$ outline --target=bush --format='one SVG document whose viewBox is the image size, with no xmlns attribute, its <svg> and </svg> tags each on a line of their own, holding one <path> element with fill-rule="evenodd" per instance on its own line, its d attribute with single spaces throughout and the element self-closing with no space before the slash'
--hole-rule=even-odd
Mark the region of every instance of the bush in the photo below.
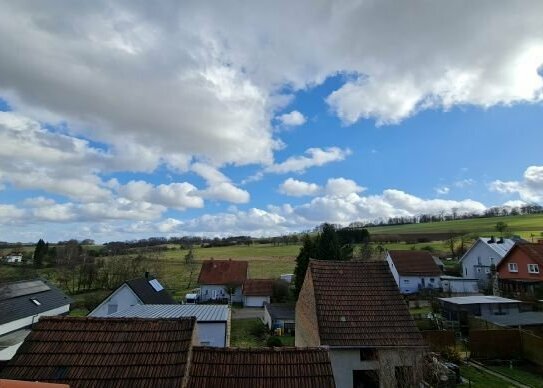
<svg viewBox="0 0 543 388">
<path fill-rule="evenodd" d="M 282 342 L 280 338 L 273 336 L 271 337 L 269 337 L 266 344 L 269 347 L 282 347 Z"/>
<path fill-rule="evenodd" d="M 261 339 L 265 338 L 265 337 L 267 333 L 267 327 L 259 321 L 257 322 L 256 322 L 254 326 L 251 327 L 249 331 L 252 336 Z"/>
</svg>

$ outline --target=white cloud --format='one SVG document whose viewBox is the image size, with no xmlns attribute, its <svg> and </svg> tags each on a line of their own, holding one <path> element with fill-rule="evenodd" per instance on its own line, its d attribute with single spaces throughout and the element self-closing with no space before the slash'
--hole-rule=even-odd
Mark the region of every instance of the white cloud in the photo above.
<svg viewBox="0 0 543 388">
<path fill-rule="evenodd" d="M 305 153 L 309 156 L 297 156 L 291 157 L 284 161 L 267 167 L 264 171 L 274 173 L 283 173 L 296 172 L 300 173 L 312 167 L 321 166 L 330 163 L 344 160 L 352 152 L 348 149 L 343 149 L 336 147 L 330 147 L 325 149 L 317 148 L 308 148 Z"/>
<path fill-rule="evenodd" d="M 298 126 L 303 125 L 306 121 L 306 119 L 303 114 L 296 110 L 283 114 L 277 117 L 277 118 L 283 125 L 288 126 Z"/>
<path fill-rule="evenodd" d="M 279 187 L 279 192 L 286 195 L 291 196 L 299 197 L 304 196 L 311 196 L 319 193 L 321 189 L 318 185 L 314 183 L 310 183 L 298 180 L 291 178 L 287 178 Z"/>
<path fill-rule="evenodd" d="M 356 182 L 352 180 L 343 178 L 332 178 L 327 181 L 325 189 L 326 194 L 330 196 L 342 197 L 361 192 L 367 189 L 363 188 L 365 187 L 358 186 Z"/>
<path fill-rule="evenodd" d="M 246 203 L 250 201 L 250 193 L 235 186 L 228 177 L 227 177 L 215 167 L 201 163 L 195 163 L 191 166 L 191 170 L 195 172 L 207 181 L 208 186 L 206 189 L 199 192 L 203 198 L 222 201 L 239 204 Z"/>
<path fill-rule="evenodd" d="M 519 181 L 508 181 L 496 180 L 490 183 L 489 187 L 493 191 L 505 194 L 518 194 L 521 200 L 527 202 L 536 202 L 540 203 L 543 202 L 543 166 L 529 166 L 525 171 L 523 175 L 523 179 Z"/>
<path fill-rule="evenodd" d="M 449 193 L 450 189 L 449 187 L 445 186 L 438 186 L 440 187 L 436 187 L 435 190 L 438 195 L 447 195 Z"/>
<path fill-rule="evenodd" d="M 204 202 L 196 187 L 189 183 L 185 182 L 180 183 L 162 184 L 156 186 L 144 181 L 129 181 L 126 185 L 120 186 L 117 190 L 118 194 L 132 201 L 141 201 L 164 206 L 170 208 L 174 208 L 180 210 L 184 210 L 188 208 L 200 208 L 204 206 Z"/>
</svg>

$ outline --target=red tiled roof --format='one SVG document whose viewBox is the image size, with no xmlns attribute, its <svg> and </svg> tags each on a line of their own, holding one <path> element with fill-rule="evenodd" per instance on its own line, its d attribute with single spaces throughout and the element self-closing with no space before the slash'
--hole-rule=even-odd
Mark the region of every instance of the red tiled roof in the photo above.
<svg viewBox="0 0 543 388">
<path fill-rule="evenodd" d="M 53 382 L 69 384 L 71 388 L 86 387 L 180 387 L 185 373 L 188 354 L 192 341 L 195 318 L 173 319 L 160 319 L 68 317 L 42 317 L 32 330 L 13 358 L 0 374 L 3 378 Z"/>
<path fill-rule="evenodd" d="M 203 348 L 195 347 L 192 354 L 191 365 L 189 372 L 188 387 L 192 388 L 217 387 L 228 388 L 251 387 L 255 388 L 294 387 L 302 388 L 325 387 L 335 387 L 333 374 L 327 350 L 318 348 L 276 348 L 254 349 L 212 348 Z"/>
<path fill-rule="evenodd" d="M 309 266 L 312 276 L 321 344 L 333 346 L 385 347 L 396 346 L 424 346 L 424 341 L 410 314 L 406 303 L 400 293 L 394 279 L 386 262 L 351 262 L 311 260 Z"/>
<path fill-rule="evenodd" d="M 396 250 L 387 251 L 391 257 L 395 267 L 400 275 L 407 276 L 440 276 L 441 272 L 430 253 L 426 251 Z"/>
<path fill-rule="evenodd" d="M 219 285 L 236 284 L 240 285 L 244 283 L 247 278 L 248 262 L 246 261 L 220 260 L 208 260 L 203 262 L 199 276 L 198 283 L 201 284 L 214 284 Z"/>
<path fill-rule="evenodd" d="M 247 279 L 243 285 L 243 294 L 247 296 L 273 296 L 273 289 L 274 279 Z"/>
<path fill-rule="evenodd" d="M 523 243 L 521 244 L 517 244 L 516 247 L 525 253 L 530 258 L 538 263 L 543 266 L 543 244 L 539 243 Z"/>
</svg>

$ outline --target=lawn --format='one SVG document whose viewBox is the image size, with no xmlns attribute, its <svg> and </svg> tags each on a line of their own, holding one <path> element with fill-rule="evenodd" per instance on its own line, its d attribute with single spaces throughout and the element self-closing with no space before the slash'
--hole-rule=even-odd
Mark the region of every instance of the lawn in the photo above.
<svg viewBox="0 0 543 388">
<path fill-rule="evenodd" d="M 461 371 L 461 376 L 465 379 L 470 379 L 471 385 L 467 382 L 459 386 L 463 387 L 484 388 L 492 387 L 493 388 L 509 388 L 510 384 L 499 378 L 479 370 L 471 366 L 464 365 L 460 367 Z"/>
<path fill-rule="evenodd" d="M 253 347 L 266 347 L 267 328 L 260 319 L 240 319 L 240 320 L 231 320 L 231 332 L 230 347 L 237 347 L 246 348 Z"/>
<path fill-rule="evenodd" d="M 415 233 L 433 233 L 454 231 L 456 232 L 486 234 L 497 234 L 495 227 L 496 223 L 500 221 L 507 224 L 514 234 L 520 234 L 524 237 L 530 237 L 530 232 L 539 236 L 543 229 L 543 214 L 534 214 L 532 215 L 527 215 L 496 217 L 480 218 L 416 224 L 386 226 L 372 227 L 368 228 L 369 234 L 392 234 Z"/>
<path fill-rule="evenodd" d="M 486 366 L 490 369 L 498 372 L 503 374 L 524 384 L 532 387 L 543 388 L 543 376 L 535 374 L 526 370 L 520 366 L 514 366 L 512 369 L 507 366 Z"/>
</svg>

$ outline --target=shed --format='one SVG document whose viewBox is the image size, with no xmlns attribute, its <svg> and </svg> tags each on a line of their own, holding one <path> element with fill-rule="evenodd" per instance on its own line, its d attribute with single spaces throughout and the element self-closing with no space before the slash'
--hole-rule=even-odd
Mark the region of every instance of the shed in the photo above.
<svg viewBox="0 0 543 388">
<path fill-rule="evenodd" d="M 111 315 L 111 317 L 136 318 L 165 318 L 169 319 L 174 318 L 178 318 L 195 317 L 199 342 L 202 345 L 216 347 L 225 347 L 229 346 L 230 338 L 230 319 L 231 315 L 229 306 L 225 305 L 206 305 L 186 304 L 184 305 L 138 305 Z"/>
<path fill-rule="evenodd" d="M 264 307 L 264 316 L 263 320 L 270 330 L 275 330 L 273 329 L 279 328 L 283 329 L 286 333 L 293 334 L 295 329 L 295 306 L 290 304 L 282 303 L 277 303 L 273 304 L 266 304 Z"/>
<path fill-rule="evenodd" d="M 478 278 L 468 278 L 451 276 L 447 275 L 440 276 L 441 281 L 441 285 L 444 293 L 457 294 L 471 294 L 479 292 L 478 282 Z"/>
<path fill-rule="evenodd" d="M 242 294 L 243 292 L 244 306 L 247 307 L 263 307 L 265 303 L 270 303 L 273 293 L 274 279 L 247 279 L 243 285 Z"/>
</svg>

